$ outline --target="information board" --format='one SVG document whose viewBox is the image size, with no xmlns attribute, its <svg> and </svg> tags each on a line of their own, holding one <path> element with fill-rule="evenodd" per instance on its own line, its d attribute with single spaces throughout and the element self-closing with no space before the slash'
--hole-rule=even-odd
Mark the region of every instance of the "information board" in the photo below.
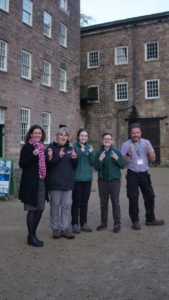
<svg viewBox="0 0 169 300">
<path fill-rule="evenodd" d="M 0 196 L 7 196 L 9 194 L 10 184 L 11 176 L 12 164 L 12 160 L 11 160 L 0 158 Z"/>
</svg>

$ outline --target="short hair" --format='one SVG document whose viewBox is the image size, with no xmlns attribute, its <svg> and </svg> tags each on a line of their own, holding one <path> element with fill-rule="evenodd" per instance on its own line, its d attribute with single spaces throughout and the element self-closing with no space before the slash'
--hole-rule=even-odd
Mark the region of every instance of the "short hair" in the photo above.
<svg viewBox="0 0 169 300">
<path fill-rule="evenodd" d="M 69 131 L 67 127 L 63 127 L 59 128 L 59 129 L 56 134 L 56 136 L 61 135 L 66 135 L 69 139 L 70 136 Z"/>
<path fill-rule="evenodd" d="M 106 132 L 102 134 L 102 138 L 104 138 L 104 136 L 109 135 L 110 135 L 112 139 L 112 134 L 108 132 Z"/>
<path fill-rule="evenodd" d="M 133 123 L 132 125 L 131 123 L 130 130 L 132 130 L 133 128 L 137 128 L 141 129 L 141 127 L 139 123 Z"/>
<path fill-rule="evenodd" d="M 31 126 L 27 133 L 25 137 L 25 143 L 29 143 L 28 142 L 31 138 L 31 136 L 34 130 L 36 129 L 40 129 L 42 133 L 42 136 L 41 141 L 44 142 L 45 138 L 45 132 L 43 128 L 39 125 L 35 125 Z"/>
<path fill-rule="evenodd" d="M 88 135 L 88 130 L 85 128 L 80 128 L 77 133 L 77 137 L 76 135 L 77 141 L 79 141 L 79 136 L 81 132 L 86 132 Z"/>
</svg>

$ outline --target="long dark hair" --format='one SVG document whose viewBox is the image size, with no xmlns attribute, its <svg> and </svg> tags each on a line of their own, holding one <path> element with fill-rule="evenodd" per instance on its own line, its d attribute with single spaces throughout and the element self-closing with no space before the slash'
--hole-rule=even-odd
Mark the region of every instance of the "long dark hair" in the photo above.
<svg viewBox="0 0 169 300">
<path fill-rule="evenodd" d="M 25 143 L 28 143 L 31 138 L 31 135 L 35 129 L 40 129 L 42 133 L 42 137 L 41 141 L 44 142 L 45 137 L 45 133 L 43 128 L 39 125 L 35 125 L 31 126 L 27 133 L 25 137 Z"/>
<path fill-rule="evenodd" d="M 85 128 L 80 128 L 77 133 L 77 137 L 76 138 L 78 142 L 79 140 L 79 136 L 81 132 L 86 132 L 88 135 L 88 130 Z"/>
</svg>

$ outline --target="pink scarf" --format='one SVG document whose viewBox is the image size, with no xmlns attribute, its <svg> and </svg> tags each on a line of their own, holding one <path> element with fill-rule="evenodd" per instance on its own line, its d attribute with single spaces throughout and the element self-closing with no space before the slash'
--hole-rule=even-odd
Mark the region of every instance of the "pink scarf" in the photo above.
<svg viewBox="0 0 169 300">
<path fill-rule="evenodd" d="M 39 150 L 39 164 L 38 162 L 39 168 L 39 177 L 40 179 L 44 179 L 46 176 L 46 170 L 45 155 L 45 148 L 42 142 L 37 142 L 36 140 L 32 139 L 30 139 L 29 142 L 31 144 L 36 148 Z"/>
</svg>

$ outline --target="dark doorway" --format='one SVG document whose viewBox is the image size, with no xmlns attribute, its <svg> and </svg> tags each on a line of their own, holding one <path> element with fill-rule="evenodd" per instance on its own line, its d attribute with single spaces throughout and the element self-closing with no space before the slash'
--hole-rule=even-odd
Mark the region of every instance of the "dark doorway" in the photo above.
<svg viewBox="0 0 169 300">
<path fill-rule="evenodd" d="M 160 164 L 160 124 L 159 119 L 154 118 L 144 119 L 138 119 L 140 118 L 134 120 L 129 120 L 129 128 L 132 123 L 139 123 L 141 127 L 142 135 L 143 138 L 150 140 L 151 143 L 155 151 L 156 155 L 156 159 L 155 163 Z"/>
</svg>

